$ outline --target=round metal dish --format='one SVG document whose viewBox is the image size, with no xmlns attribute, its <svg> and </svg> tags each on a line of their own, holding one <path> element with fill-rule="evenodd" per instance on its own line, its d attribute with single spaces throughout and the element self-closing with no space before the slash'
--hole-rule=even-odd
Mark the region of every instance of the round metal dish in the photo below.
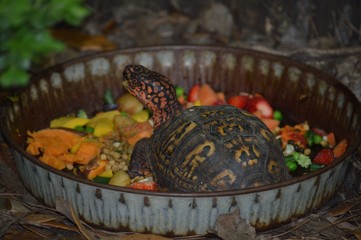
<svg viewBox="0 0 361 240">
<path fill-rule="evenodd" d="M 325 203 L 335 194 L 343 182 L 351 156 L 361 141 L 361 106 L 355 96 L 343 85 L 331 77 L 309 66 L 281 57 L 244 49 L 200 46 L 162 46 L 114 51 L 83 57 L 53 67 L 33 77 L 30 85 L 19 93 L 19 101 L 9 103 L 2 107 L 1 118 L 1 133 L 12 149 L 20 177 L 28 190 L 38 199 L 45 204 L 53 207 L 58 197 L 69 201 L 77 214 L 86 222 L 99 227 L 117 231 L 146 232 L 165 235 L 181 235 L 204 234 L 213 230 L 218 216 L 239 209 L 241 217 L 259 230 L 267 229 L 286 222 L 295 217 L 301 216 Z M 104 92 L 110 88 L 116 97 L 124 92 L 121 82 L 123 68 L 128 64 L 141 64 L 165 75 L 187 90 L 195 83 L 208 83 L 217 90 L 230 95 L 241 92 L 261 93 L 292 122 L 308 121 L 310 125 L 333 131 L 338 139 L 347 138 L 349 146 L 345 155 L 321 170 L 277 184 L 237 191 L 205 193 L 191 193 L 151 192 L 135 190 L 96 183 L 51 168 L 25 152 L 27 132 L 46 128 L 51 119 L 74 112 L 82 108 L 90 114 L 102 108 Z"/>
</svg>

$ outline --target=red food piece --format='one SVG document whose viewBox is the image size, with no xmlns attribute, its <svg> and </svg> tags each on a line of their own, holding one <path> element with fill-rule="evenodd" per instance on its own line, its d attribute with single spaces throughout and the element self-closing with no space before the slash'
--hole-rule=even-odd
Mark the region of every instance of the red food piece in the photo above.
<svg viewBox="0 0 361 240">
<path fill-rule="evenodd" d="M 246 107 L 249 97 L 246 95 L 238 95 L 236 96 L 230 97 L 227 101 L 227 103 L 233 106 L 240 108 L 240 109 L 244 109 Z"/>
<path fill-rule="evenodd" d="M 272 131 L 276 129 L 276 127 L 278 127 L 280 123 L 280 121 L 275 119 L 269 118 L 261 118 L 261 119 L 266 126 Z"/>
<path fill-rule="evenodd" d="M 245 109 L 250 112 L 252 113 L 256 111 L 260 111 L 262 115 L 262 117 L 268 118 L 272 118 L 273 116 L 273 110 L 271 106 L 267 100 L 262 96 L 258 94 L 255 94 L 254 96 L 250 98 L 247 104 Z"/>
<path fill-rule="evenodd" d="M 129 184 L 129 188 L 131 188 L 141 190 L 158 191 L 159 189 L 156 183 L 157 182 L 135 182 L 130 185 Z"/>
<path fill-rule="evenodd" d="M 313 127 L 312 130 L 313 132 L 321 136 L 326 136 L 327 134 L 325 131 L 319 128 Z"/>
<path fill-rule="evenodd" d="M 193 86 L 190 90 L 188 94 L 188 96 L 187 100 L 190 102 L 194 102 L 198 100 L 199 98 L 199 92 L 200 86 L 197 84 Z"/>
<path fill-rule="evenodd" d="M 313 160 L 313 163 L 324 165 L 330 164 L 333 160 L 334 158 L 334 154 L 332 150 L 328 148 L 324 148 L 326 149 L 323 149 L 317 154 Z"/>
<path fill-rule="evenodd" d="M 347 146 L 347 141 L 348 140 L 344 139 L 342 140 L 334 147 L 332 151 L 333 151 L 333 154 L 335 158 L 337 158 L 343 155 L 346 150 Z"/>
<path fill-rule="evenodd" d="M 201 104 L 201 105 L 206 106 L 211 106 L 215 104 L 219 99 L 218 100 L 218 96 L 214 90 L 207 84 L 204 84 L 199 88 L 198 93 L 198 97 Z"/>
<path fill-rule="evenodd" d="M 282 141 L 282 146 L 285 147 L 285 146 L 288 142 L 288 141 L 292 140 L 299 146 L 303 148 L 305 148 L 307 145 L 307 141 L 304 135 L 304 131 L 303 131 L 295 126 L 296 127 L 292 127 L 287 125 L 281 129 L 281 133 L 280 133 Z"/>
<path fill-rule="evenodd" d="M 333 132 L 329 132 L 331 133 L 327 134 L 327 140 L 329 147 L 333 148 L 334 146 L 335 148 L 336 143 L 335 136 Z"/>
</svg>

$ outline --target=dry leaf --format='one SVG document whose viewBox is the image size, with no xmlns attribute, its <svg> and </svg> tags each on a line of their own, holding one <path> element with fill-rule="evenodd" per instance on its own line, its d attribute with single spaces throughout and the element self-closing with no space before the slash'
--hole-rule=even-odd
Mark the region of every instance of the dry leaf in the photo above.
<svg viewBox="0 0 361 240">
<path fill-rule="evenodd" d="M 158 235 L 150 234 L 129 234 L 131 235 L 126 235 L 119 238 L 119 239 L 124 240 L 166 240 L 171 238 L 166 238 Z"/>
<path fill-rule="evenodd" d="M 92 232 L 85 228 L 81 221 L 75 213 L 74 209 L 73 208 L 69 202 L 63 199 L 59 198 L 57 198 L 56 201 L 56 210 L 62 213 L 75 223 L 79 230 L 84 236 L 85 237 L 90 240 L 95 239 L 96 239 L 96 237 Z"/>
<path fill-rule="evenodd" d="M 22 218 L 22 220 L 33 224 L 39 224 L 52 221 L 57 219 L 57 218 L 51 215 L 45 214 L 39 214 L 35 213 L 33 214 L 29 214 Z"/>
<path fill-rule="evenodd" d="M 346 213 L 356 205 L 360 202 L 356 201 L 354 202 L 344 202 L 339 205 L 331 211 L 330 210 L 329 214 L 334 217 L 342 215 Z"/>
<path fill-rule="evenodd" d="M 357 227 L 350 223 L 345 221 L 341 222 L 340 222 L 339 218 L 335 217 L 327 217 L 326 219 L 331 223 L 336 225 L 341 228 L 353 231 L 357 229 Z"/>
<path fill-rule="evenodd" d="M 361 231 L 355 231 L 353 232 L 355 236 L 356 236 L 358 240 L 361 240 Z"/>
<path fill-rule="evenodd" d="M 62 41 L 67 45 L 73 48 L 80 49 L 78 50 L 85 51 L 104 51 L 113 50 L 117 48 L 117 46 L 112 42 L 107 39 L 106 36 L 102 35 L 89 35 L 78 31 L 66 30 L 52 29 L 51 32 L 54 37 L 55 38 Z"/>
<path fill-rule="evenodd" d="M 222 214 L 218 216 L 216 223 L 216 231 L 217 235 L 223 239 L 232 240 L 252 240 L 256 239 L 256 233 L 255 228 L 249 225 L 245 220 L 240 217 L 240 213 L 239 209 L 238 209 L 233 212 L 228 214 Z"/>
</svg>

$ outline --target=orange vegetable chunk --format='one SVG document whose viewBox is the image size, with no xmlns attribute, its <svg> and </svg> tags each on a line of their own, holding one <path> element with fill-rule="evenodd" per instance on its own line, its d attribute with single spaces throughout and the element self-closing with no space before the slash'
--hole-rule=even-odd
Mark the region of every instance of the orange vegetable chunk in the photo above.
<svg viewBox="0 0 361 240">
<path fill-rule="evenodd" d="M 98 163 L 98 166 L 94 167 L 96 168 L 91 169 L 87 175 L 87 178 L 90 180 L 94 179 L 94 178 L 100 174 L 105 171 L 105 167 L 109 161 L 107 160 L 100 160 L 96 163 Z"/>
<path fill-rule="evenodd" d="M 347 146 L 347 140 L 345 139 L 341 140 L 333 149 L 333 153 L 335 158 L 342 156 L 346 150 Z"/>
<path fill-rule="evenodd" d="M 57 157 L 49 155 L 45 155 L 39 158 L 40 160 L 41 161 L 54 168 L 59 170 L 63 170 L 66 166 L 64 162 L 58 159 Z"/>
<path fill-rule="evenodd" d="M 199 89 L 198 96 L 201 103 L 201 105 L 206 106 L 212 105 L 218 101 L 218 96 L 214 90 L 207 84 L 203 84 Z"/>
</svg>

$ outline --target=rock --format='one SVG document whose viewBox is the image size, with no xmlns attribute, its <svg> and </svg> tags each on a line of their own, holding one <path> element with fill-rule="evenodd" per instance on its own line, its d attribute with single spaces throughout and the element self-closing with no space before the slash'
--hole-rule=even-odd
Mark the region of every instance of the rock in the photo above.
<svg viewBox="0 0 361 240">
<path fill-rule="evenodd" d="M 224 5 L 220 3 L 213 3 L 215 4 L 210 4 L 205 10 L 201 12 L 200 16 L 198 18 L 198 22 L 199 26 L 212 33 L 215 33 L 226 36 L 226 37 L 230 37 L 235 26 L 233 16 L 229 9 Z"/>
</svg>

